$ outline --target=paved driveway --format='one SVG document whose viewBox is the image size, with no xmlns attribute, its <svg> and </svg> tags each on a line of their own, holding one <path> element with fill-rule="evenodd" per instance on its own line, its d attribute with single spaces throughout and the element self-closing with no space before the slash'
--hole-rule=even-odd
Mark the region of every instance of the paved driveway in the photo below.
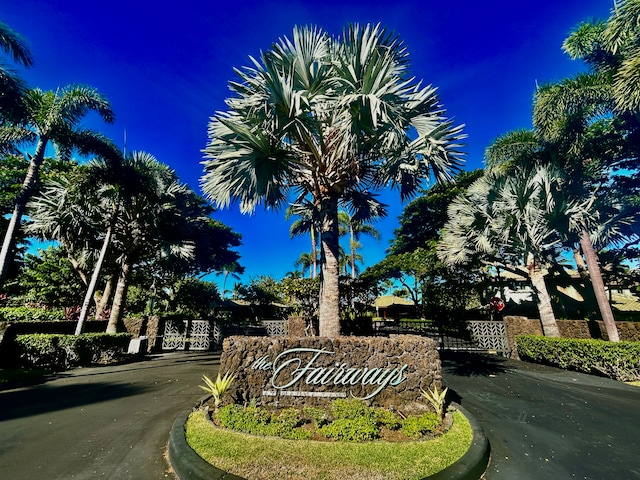
<svg viewBox="0 0 640 480">
<path fill-rule="evenodd" d="M 199 388 L 202 374 L 216 375 L 219 357 L 213 354 L 169 353 L 150 357 L 143 361 L 120 366 L 78 369 L 58 376 L 40 385 L 0 392 L 0 478 L 10 480 L 102 479 L 117 480 L 154 480 L 174 477 L 169 473 L 163 455 L 171 426 L 178 414 L 196 403 L 204 394 Z"/>
<path fill-rule="evenodd" d="M 468 355 L 456 355 L 443 358 L 443 375 L 445 384 L 453 390 L 454 398 L 471 413 L 485 430 L 491 445 L 491 461 L 485 476 L 487 480 L 562 480 L 569 479 L 614 480 L 640 479 L 640 387 L 634 387 L 604 378 L 490 356 Z"/>
</svg>

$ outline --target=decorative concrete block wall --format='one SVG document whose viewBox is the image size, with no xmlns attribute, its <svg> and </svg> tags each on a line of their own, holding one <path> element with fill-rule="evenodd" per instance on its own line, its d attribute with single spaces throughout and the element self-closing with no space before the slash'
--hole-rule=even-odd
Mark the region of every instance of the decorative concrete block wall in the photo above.
<svg viewBox="0 0 640 480">
<path fill-rule="evenodd" d="M 441 365 L 436 342 L 424 337 L 409 335 L 398 335 L 389 337 L 341 337 L 333 339 L 318 337 L 230 337 L 224 340 L 220 369 L 221 373 L 234 372 L 236 377 L 228 394 L 237 403 L 246 403 L 255 400 L 263 405 L 278 407 L 310 405 L 324 405 L 337 398 L 362 398 L 371 405 L 418 411 L 428 409 L 426 400 L 421 397 L 421 389 L 441 388 Z"/>
</svg>

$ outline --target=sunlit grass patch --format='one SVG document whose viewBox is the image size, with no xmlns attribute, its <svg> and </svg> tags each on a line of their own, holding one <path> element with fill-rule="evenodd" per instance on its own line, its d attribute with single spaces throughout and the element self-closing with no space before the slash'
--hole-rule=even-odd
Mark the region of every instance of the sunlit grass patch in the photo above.
<svg viewBox="0 0 640 480">
<path fill-rule="evenodd" d="M 376 441 L 360 443 L 348 442 L 330 442 L 259 437 L 216 428 L 208 422 L 203 412 L 192 413 L 187 421 L 186 436 L 188 444 L 203 458 L 220 469 L 251 480 L 292 480 L 302 478 L 310 478 L 327 480 L 348 478 L 352 480 L 399 480 L 420 479 L 444 469 L 462 456 L 470 446 L 472 438 L 472 430 L 465 416 L 456 410 L 453 414 L 454 423 L 448 432 L 438 437 L 426 440 L 398 442 Z"/>
</svg>

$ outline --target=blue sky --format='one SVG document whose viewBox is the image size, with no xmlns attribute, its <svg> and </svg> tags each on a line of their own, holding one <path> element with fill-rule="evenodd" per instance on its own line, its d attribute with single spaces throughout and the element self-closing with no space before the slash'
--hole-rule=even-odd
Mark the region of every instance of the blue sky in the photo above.
<svg viewBox="0 0 640 480">
<path fill-rule="evenodd" d="M 207 144 L 207 120 L 217 110 L 224 109 L 224 99 L 230 94 L 226 83 L 234 77 L 233 68 L 249 64 L 248 56 L 256 56 L 280 37 L 290 35 L 294 25 L 314 24 L 336 35 L 349 23 L 379 23 L 396 32 L 409 48 L 414 76 L 437 87 L 448 115 L 467 127 L 466 170 L 481 167 L 484 149 L 498 136 L 514 129 L 531 127 L 531 102 L 536 83 L 559 80 L 584 68 L 563 54 L 560 47 L 568 32 L 582 20 L 608 17 L 613 4 L 612 0 L 546 0 L 494 1 L 460 0 L 456 2 L 400 0 L 392 1 L 281 1 L 243 2 L 182 0 L 178 2 L 136 1 L 19 0 L 0 3 L 0 19 L 26 38 L 35 57 L 34 68 L 20 71 L 30 86 L 48 90 L 71 84 L 91 84 L 110 100 L 117 116 L 114 125 L 105 125 L 90 116 L 85 124 L 103 132 L 122 147 L 126 133 L 127 151 L 144 150 L 175 169 L 182 180 L 200 193 L 202 150 Z M 258 211 L 252 216 L 241 215 L 236 205 L 218 212 L 214 216 L 244 236 L 239 252 L 246 271 L 243 281 L 262 274 L 282 278 L 302 252 L 308 251 L 308 238 L 290 239 L 283 212 Z M 390 205 L 388 218 L 374 224 L 381 233 L 382 240 L 363 239 L 365 267 L 381 260 L 397 225 L 402 206 L 396 192 L 384 193 L 383 200 Z"/>
</svg>

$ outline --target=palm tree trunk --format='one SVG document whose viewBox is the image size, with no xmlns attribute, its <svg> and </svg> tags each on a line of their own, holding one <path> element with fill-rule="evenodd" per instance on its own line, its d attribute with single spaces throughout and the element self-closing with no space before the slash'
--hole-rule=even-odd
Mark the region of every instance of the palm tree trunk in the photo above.
<svg viewBox="0 0 640 480">
<path fill-rule="evenodd" d="M 356 276 L 355 253 L 355 242 L 353 224 L 350 220 L 349 224 L 350 234 L 350 250 L 351 272 L 351 276 L 354 280 Z"/>
<path fill-rule="evenodd" d="M 130 266 L 125 258 L 122 265 L 116 288 L 109 321 L 106 329 L 106 333 L 116 333 L 117 329 L 126 299 L 128 284 L 128 277 L 130 270 Z"/>
<path fill-rule="evenodd" d="M 310 228 L 310 232 L 312 247 L 312 273 L 311 278 L 315 279 L 317 275 L 318 265 L 317 266 L 318 251 L 316 234 L 316 230 L 314 225 L 312 224 Z"/>
<path fill-rule="evenodd" d="M 91 301 L 98 279 L 103 262 L 110 242 L 113 224 L 110 224 L 108 228 L 104 239 L 100 254 L 92 275 L 91 280 L 87 289 L 74 335 L 79 335 L 82 331 L 88 312 Z"/>
<path fill-rule="evenodd" d="M 331 197 L 322 201 L 321 208 L 322 227 L 321 238 L 321 281 L 319 303 L 319 329 L 320 336 L 332 338 L 339 337 L 341 332 L 340 327 L 339 294 L 339 244 L 338 221 L 338 200 Z"/>
<path fill-rule="evenodd" d="M 548 337 L 560 337 L 560 334 L 553 310 L 550 298 L 542 272 L 541 265 L 533 257 L 530 253 L 527 264 L 529 272 L 529 276 L 534 289 L 542 327 L 544 335 Z"/>
<path fill-rule="evenodd" d="M 586 263 L 598 306 L 608 335 L 609 341 L 614 342 L 619 342 L 619 335 L 611 307 L 606 294 L 604 284 L 600 270 L 597 254 L 594 249 L 588 233 L 584 228 L 581 233 L 580 242 L 581 247 L 584 254 Z"/>
<path fill-rule="evenodd" d="M 109 275 L 105 283 L 105 286 L 102 295 L 98 295 L 94 290 L 94 299 L 96 306 L 95 319 L 100 319 L 107 307 L 109 300 L 111 296 L 111 292 L 113 287 L 113 276 Z"/>
<path fill-rule="evenodd" d="M 13 258 L 13 253 L 15 245 L 17 233 L 20 227 L 22 217 L 26 209 L 26 205 L 30 199 L 38 179 L 39 171 L 44 159 L 44 155 L 48 140 L 46 136 L 41 136 L 39 140 L 32 158 L 20 192 L 17 197 L 11 219 L 7 228 L 0 253 L 0 292 L 2 292 L 8 271 L 9 266 Z"/>
</svg>

